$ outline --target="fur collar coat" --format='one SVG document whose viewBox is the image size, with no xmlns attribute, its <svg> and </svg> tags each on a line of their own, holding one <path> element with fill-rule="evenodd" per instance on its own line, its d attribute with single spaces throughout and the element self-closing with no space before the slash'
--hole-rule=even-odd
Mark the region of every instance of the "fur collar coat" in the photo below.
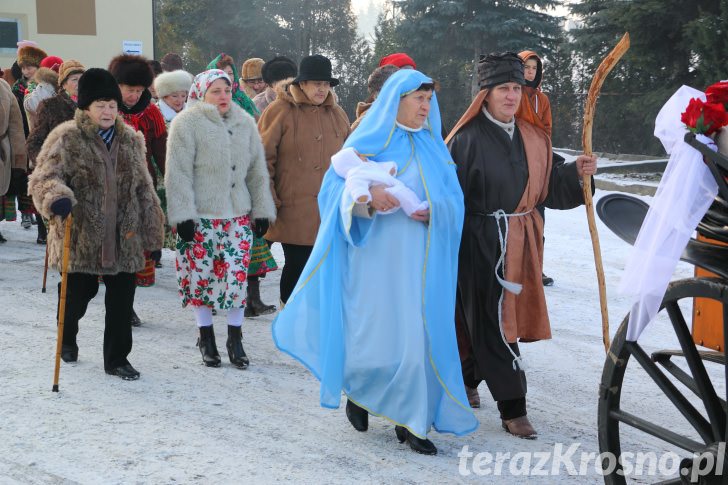
<svg viewBox="0 0 728 485">
<path fill-rule="evenodd" d="M 266 218 L 273 222 L 277 216 L 270 188 L 270 184 L 262 145 L 254 119 L 234 102 L 224 117 L 220 115 L 216 106 L 199 100 L 179 113 L 171 122 L 167 150 L 167 171 L 165 178 L 168 218 L 171 225 L 188 220 L 204 218 L 230 218 L 250 214 L 251 219 Z"/>
<path fill-rule="evenodd" d="M 339 151 L 350 132 L 349 120 L 343 109 L 337 103 L 332 90 L 321 105 L 313 105 L 298 85 L 292 84 L 291 79 L 277 84 L 277 99 L 266 108 L 258 123 L 270 175 L 274 199 L 278 208 L 278 218 L 268 231 L 266 239 L 283 243 L 313 246 L 320 222 L 317 197 L 325 174 L 330 165 L 331 156 Z"/>
<path fill-rule="evenodd" d="M 98 125 L 82 110 L 77 110 L 73 120 L 62 123 L 49 134 L 37 158 L 36 168 L 29 179 L 29 190 L 36 208 L 47 218 L 54 218 L 50 205 L 59 199 L 69 198 L 73 203 L 70 253 L 68 271 L 92 274 L 134 273 L 145 267 L 144 252 L 160 249 L 163 243 L 163 214 L 149 174 L 146 168 L 143 136 L 126 125 L 121 117 L 116 118 L 114 140 L 108 150 L 98 133 Z M 61 267 L 65 223 L 59 222 L 51 226 L 48 237 L 48 265 L 57 270 Z"/>
<path fill-rule="evenodd" d="M 26 141 L 26 146 L 28 154 L 30 168 L 34 169 L 37 157 L 40 152 L 46 138 L 53 129 L 62 123 L 73 119 L 77 107 L 76 104 L 62 88 L 57 95 L 44 100 L 40 103 L 36 112 L 35 121 L 32 129 Z"/>
</svg>

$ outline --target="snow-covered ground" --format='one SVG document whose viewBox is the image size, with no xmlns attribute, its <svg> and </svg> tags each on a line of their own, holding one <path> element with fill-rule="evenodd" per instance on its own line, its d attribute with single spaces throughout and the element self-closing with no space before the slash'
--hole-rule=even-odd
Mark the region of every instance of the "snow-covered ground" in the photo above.
<svg viewBox="0 0 728 485">
<path fill-rule="evenodd" d="M 598 389 L 604 360 L 597 283 L 585 210 L 546 211 L 545 273 L 555 279 L 555 285 L 546 289 L 554 339 L 520 346 L 527 362 L 529 418 L 539 432 L 537 441 L 520 440 L 503 432 L 495 405 L 484 383 L 480 387 L 482 407 L 474 411 L 480 422 L 478 430 L 464 437 L 429 433 L 439 452 L 436 457 L 419 455 L 397 442 L 392 423 L 372 417 L 368 433 L 359 433 L 350 426 L 342 408 L 334 412 L 318 405 L 319 383 L 302 365 L 275 349 L 269 329 L 274 315 L 245 320 L 244 344 L 252 363 L 244 372 L 229 365 L 224 349 L 225 316 L 215 317 L 222 368 L 205 368 L 201 363 L 192 311 L 181 308 L 176 289 L 173 252 L 165 250 L 154 288 L 138 289 L 135 307 L 145 325 L 134 329 L 134 346 L 129 360 L 141 373 L 140 381 L 128 382 L 104 374 L 102 361 L 103 285 L 79 327 L 79 363 L 60 365 L 60 393 L 51 393 L 56 343 L 56 273 L 49 273 L 47 294 L 41 293 L 44 247 L 35 243 L 35 229 L 23 230 L 18 222 L 0 224 L 0 231 L 8 240 L 0 248 L 0 483 L 258 483 L 281 482 L 314 483 L 456 483 L 465 482 L 600 483 L 603 479 L 596 473 Z M 615 291 L 630 248 L 598 221 L 607 285 L 612 335 L 628 310 L 628 300 Z M 665 397 L 650 401 L 649 397 L 637 399 L 637 411 L 651 417 L 670 412 Z M 623 450 L 635 453 L 656 450 L 660 458 L 667 449 L 636 436 L 623 441 Z M 268 303 L 278 302 L 279 271 L 262 280 L 263 300 Z M 642 337 L 661 346 L 667 338 L 664 326 L 654 325 Z M 674 277 L 691 277 L 693 267 L 680 263 Z M 649 389 L 647 378 L 637 376 L 635 389 Z M 644 472 L 635 483 L 655 481 Z M 279 245 L 274 246 L 276 257 L 282 262 Z"/>
</svg>

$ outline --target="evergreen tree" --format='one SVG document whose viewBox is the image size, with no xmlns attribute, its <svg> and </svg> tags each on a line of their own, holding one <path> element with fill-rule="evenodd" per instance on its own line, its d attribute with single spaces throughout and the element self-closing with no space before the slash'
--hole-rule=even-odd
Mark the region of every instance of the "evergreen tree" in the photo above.
<svg viewBox="0 0 728 485">
<path fill-rule="evenodd" d="M 222 51 L 233 57 L 239 70 L 245 59 L 259 57 L 267 60 L 277 54 L 285 55 L 297 62 L 306 55 L 323 54 L 331 59 L 335 77 L 339 77 L 343 85 L 335 89 L 340 103 L 352 118 L 356 103 L 366 95 L 366 68 L 371 62 L 369 47 L 356 33 L 356 18 L 352 13 L 350 0 L 304 0 L 293 2 L 281 0 L 153 0 L 158 3 L 157 31 L 155 51 L 161 56 L 168 52 L 176 52 L 183 56 L 187 70 L 193 73 L 199 72 Z"/>
<path fill-rule="evenodd" d="M 440 81 L 441 89 L 438 94 L 443 122 L 448 129 L 452 127 L 470 102 L 477 89 L 477 60 L 481 54 L 509 50 L 517 52 L 526 49 L 533 50 L 543 57 L 550 56 L 557 44 L 556 40 L 559 30 L 558 20 L 546 11 L 561 4 L 560 0 L 450 0 L 446 2 L 434 0 L 409 0 L 398 4 L 400 12 L 394 38 L 401 42 L 401 50 L 412 56 L 420 70 Z"/>
<path fill-rule="evenodd" d="M 586 0 L 572 6 L 572 12 L 583 19 L 583 27 L 574 32 L 573 50 L 579 53 L 589 74 L 580 79 L 579 88 L 585 92 L 599 63 L 625 32 L 630 32 L 631 47 L 604 83 L 594 123 L 595 149 L 599 151 L 658 154 L 663 152 L 661 144 L 653 135 L 655 118 L 659 110 L 676 89 L 685 84 L 701 89 L 705 88 L 707 69 L 713 69 L 713 73 L 726 72 L 722 65 L 726 43 L 725 35 L 720 35 L 720 24 L 725 29 L 725 19 L 716 19 L 725 0 L 635 0 L 628 2 L 617 0 Z"/>
</svg>

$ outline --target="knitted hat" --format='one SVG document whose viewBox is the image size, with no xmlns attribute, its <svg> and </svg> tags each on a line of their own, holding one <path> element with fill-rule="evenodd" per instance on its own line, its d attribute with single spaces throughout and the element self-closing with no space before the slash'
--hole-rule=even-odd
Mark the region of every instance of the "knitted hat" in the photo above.
<svg viewBox="0 0 728 485">
<path fill-rule="evenodd" d="M 264 63 L 263 59 L 257 58 L 250 58 L 244 62 L 241 68 L 241 76 L 243 81 L 251 81 L 255 79 L 262 79 L 262 74 L 261 70 Z"/>
<path fill-rule="evenodd" d="M 60 66 L 63 62 L 63 60 L 56 56 L 49 56 L 44 58 L 39 67 L 45 67 L 50 69 L 58 73 Z"/>
<path fill-rule="evenodd" d="M 277 56 L 263 64 L 261 71 L 261 76 L 266 84 L 271 85 L 278 81 L 294 77 L 296 76 L 298 71 L 297 66 L 294 61 L 284 56 Z"/>
<path fill-rule="evenodd" d="M 481 55 L 478 64 L 478 82 L 480 90 L 504 83 L 509 82 L 515 82 L 521 85 L 525 84 L 523 61 L 518 55 L 512 52 L 502 52 L 500 53 L 492 53 L 485 56 Z"/>
<path fill-rule="evenodd" d="M 163 71 L 170 71 L 179 70 L 183 69 L 183 62 L 181 56 L 175 53 L 167 53 L 162 59 L 160 63 Z"/>
<path fill-rule="evenodd" d="M 22 40 L 17 42 L 16 43 L 18 51 L 23 47 L 28 46 L 32 46 L 36 47 L 39 45 L 34 41 L 26 40 Z"/>
<path fill-rule="evenodd" d="M 382 58 L 379 64 L 380 67 L 389 64 L 391 64 L 401 68 L 405 66 L 410 66 L 414 69 L 416 69 L 416 65 L 413 59 L 404 53 L 395 53 L 388 56 Z"/>
<path fill-rule="evenodd" d="M 205 94 L 211 84 L 218 79 L 225 79 L 229 85 L 230 83 L 230 79 L 224 71 L 219 69 L 211 69 L 196 75 L 191 85 L 188 95 L 188 106 L 200 101 L 204 101 Z"/>
<path fill-rule="evenodd" d="M 316 54 L 314 55 L 304 57 L 301 61 L 299 69 L 299 75 L 291 82 L 296 85 L 302 81 L 328 81 L 331 87 L 337 86 L 340 83 L 338 79 L 332 77 L 332 68 L 330 60 L 325 56 Z"/>
<path fill-rule="evenodd" d="M 40 67 L 41 62 L 48 56 L 46 52 L 39 48 L 31 45 L 27 45 L 18 49 L 17 62 L 21 68 L 25 66 L 31 66 Z"/>
<path fill-rule="evenodd" d="M 62 86 L 65 81 L 73 74 L 85 71 L 87 69 L 80 62 L 75 59 L 66 59 L 58 70 L 58 86 Z"/>
<path fill-rule="evenodd" d="M 97 100 L 101 100 L 112 99 L 117 101 L 118 106 L 122 105 L 123 101 L 120 89 L 115 78 L 109 71 L 99 68 L 91 68 L 86 70 L 79 80 L 78 89 L 78 101 L 77 105 L 79 109 L 87 109 L 91 103 Z"/>
<path fill-rule="evenodd" d="M 181 70 L 174 70 L 176 71 L 164 72 L 156 77 L 154 83 L 154 88 L 157 94 L 158 98 L 163 98 L 168 95 L 177 91 L 183 91 L 187 93 L 191 86 L 194 77 L 188 72 Z"/>
<path fill-rule="evenodd" d="M 108 71 L 112 74 L 118 83 L 130 86 L 142 86 L 146 88 L 152 85 L 154 78 L 153 71 L 146 58 L 136 55 L 125 54 L 113 57 L 108 67 Z"/>
</svg>

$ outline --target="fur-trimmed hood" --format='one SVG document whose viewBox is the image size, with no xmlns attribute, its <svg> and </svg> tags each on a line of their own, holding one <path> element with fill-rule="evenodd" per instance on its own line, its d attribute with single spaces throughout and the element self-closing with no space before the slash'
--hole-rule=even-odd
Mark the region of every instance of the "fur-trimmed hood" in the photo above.
<svg viewBox="0 0 728 485">
<path fill-rule="evenodd" d="M 38 84 L 45 83 L 49 84 L 55 88 L 57 87 L 59 74 L 51 69 L 44 67 L 40 67 L 36 72 L 32 78 L 32 82 Z"/>
</svg>

